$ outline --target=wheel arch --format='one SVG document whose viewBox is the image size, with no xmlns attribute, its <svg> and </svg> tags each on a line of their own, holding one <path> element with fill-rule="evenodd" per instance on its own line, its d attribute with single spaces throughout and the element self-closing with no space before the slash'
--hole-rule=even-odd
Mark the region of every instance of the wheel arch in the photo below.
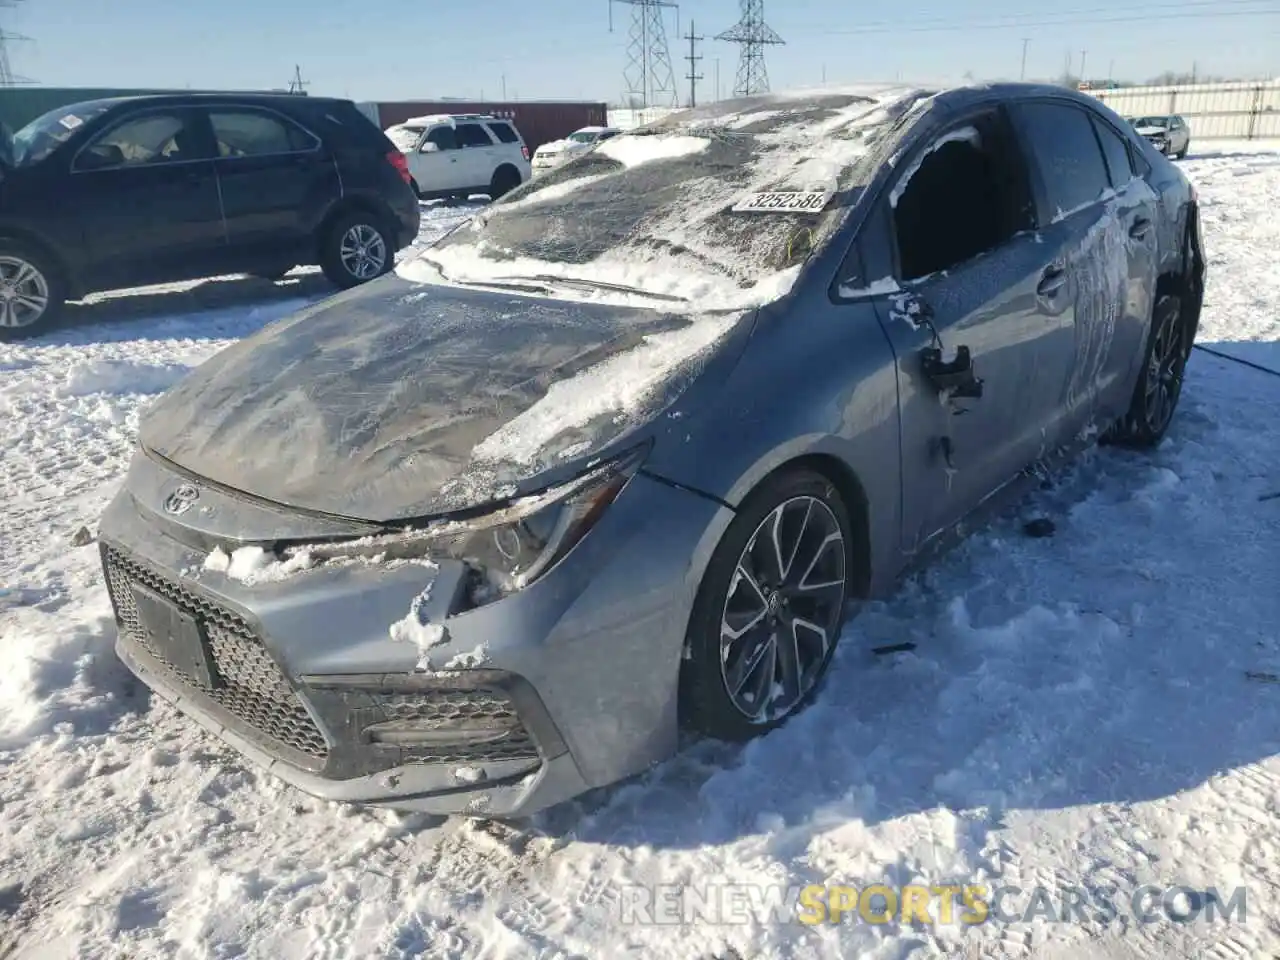
<svg viewBox="0 0 1280 960">
<path fill-rule="evenodd" d="M 388 212 L 372 199 L 361 195 L 349 195 L 338 200 L 325 212 L 315 230 L 315 239 L 318 255 L 328 232 L 339 218 L 354 213 L 363 213 L 375 218 L 385 229 L 389 229 Z"/>
<path fill-rule="evenodd" d="M 31 247 L 48 258 L 53 268 L 58 271 L 58 278 L 62 283 L 67 299 L 75 299 L 84 293 L 80 279 L 70 265 L 72 261 L 52 243 L 35 231 L 22 227 L 4 224 L 0 228 L 0 242 L 7 240 Z"/>
<path fill-rule="evenodd" d="M 498 180 L 501 175 L 506 174 L 513 178 L 517 186 L 523 183 L 524 179 L 521 174 L 519 169 L 512 163 L 508 161 L 503 161 L 495 168 L 490 181 L 491 184 Z"/>
</svg>

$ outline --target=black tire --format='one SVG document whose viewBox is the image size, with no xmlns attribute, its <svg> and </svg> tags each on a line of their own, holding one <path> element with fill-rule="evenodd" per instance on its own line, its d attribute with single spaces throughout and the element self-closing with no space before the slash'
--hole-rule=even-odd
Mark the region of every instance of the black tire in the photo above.
<svg viewBox="0 0 1280 960">
<path fill-rule="evenodd" d="M 494 202 L 521 184 L 521 179 L 517 170 L 509 166 L 504 166 L 497 169 L 492 178 L 489 190 L 490 199 Z"/>
<path fill-rule="evenodd" d="M 1141 370 L 1128 411 L 1108 432 L 1104 439 L 1109 443 L 1139 449 L 1153 449 L 1162 441 L 1172 421 L 1180 395 L 1187 361 L 1190 355 L 1192 335 L 1182 311 L 1183 298 L 1170 294 L 1158 295 L 1154 307 Z"/>
<path fill-rule="evenodd" d="M 422 201 L 423 196 L 419 186 L 415 178 L 410 178 L 410 184 L 415 196 L 418 200 Z"/>
<path fill-rule="evenodd" d="M 717 547 L 704 574 L 690 619 L 680 677 L 680 711 L 682 722 L 701 733 L 724 740 L 743 741 L 773 730 L 807 706 L 822 684 L 843 627 L 853 574 L 851 526 L 847 508 L 833 484 L 826 477 L 805 468 L 774 474 L 744 501 Z M 796 683 L 790 685 L 778 655 L 778 639 L 785 636 L 796 653 Z M 750 717 L 742 705 L 749 685 L 770 693 L 758 716 Z M 812 529 L 796 537 L 794 550 L 773 547 L 773 516 L 781 509 L 780 541 L 787 543 L 801 526 Z M 722 657 L 722 641 L 731 618 L 744 626 Z M 828 633 L 824 644 L 815 630 L 790 626 L 796 618 L 814 620 Z M 780 682 L 789 701 L 775 710 L 774 682 Z M 738 697 L 730 689 L 730 673 L 742 675 Z M 816 589 L 829 581 L 811 577 L 829 578 L 832 585 L 821 591 L 823 611 L 818 611 Z M 775 558 L 790 552 L 789 573 Z M 775 589 L 778 571 L 783 572 L 784 589 Z M 827 539 L 823 530 L 839 534 L 839 542 Z M 813 563 L 804 562 L 805 550 L 813 552 Z M 746 625 L 761 614 L 765 618 L 752 627 Z M 739 575 L 740 564 L 756 568 Z M 772 643 L 774 654 L 763 650 Z M 763 614 L 752 612 L 754 603 Z M 758 580 L 763 591 L 753 588 Z"/>
<path fill-rule="evenodd" d="M 21 241 L 0 238 L 0 340 L 17 340 L 44 332 L 61 314 L 67 295 L 67 289 L 60 265 L 38 248 Z M 44 308 L 34 315 L 30 305 L 43 297 Z"/>
<path fill-rule="evenodd" d="M 1175 156 L 1175 158 L 1180 160 L 1185 158 L 1189 151 L 1189 141 L 1188 144 L 1184 146 L 1182 150 L 1178 152 Z"/>
<path fill-rule="evenodd" d="M 368 282 L 388 272 L 394 265 L 394 251 L 389 232 L 381 218 L 365 211 L 352 211 L 339 216 L 328 225 L 320 239 L 320 264 L 327 279 L 340 288 L 347 289 Z M 361 248 L 371 257 L 378 251 L 382 252 L 375 266 L 359 257 Z M 365 264 L 363 271 L 355 269 L 357 264 Z M 363 238 L 367 242 L 362 245 L 359 238 Z"/>
</svg>

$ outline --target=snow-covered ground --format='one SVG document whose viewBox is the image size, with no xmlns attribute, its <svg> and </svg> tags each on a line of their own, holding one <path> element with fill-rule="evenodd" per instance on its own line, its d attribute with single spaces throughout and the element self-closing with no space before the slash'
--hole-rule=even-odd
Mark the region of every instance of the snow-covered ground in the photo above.
<svg viewBox="0 0 1280 960">
<path fill-rule="evenodd" d="M 0 957 L 460 957 L 840 957 L 1259 958 L 1280 951 L 1280 829 L 1280 588 L 1280 497 L 1280 435 L 1280 379 L 1197 351 L 1171 438 L 1153 456 L 1098 449 L 1008 517 L 853 623 L 820 702 L 782 730 L 743 748 L 698 742 L 652 773 L 515 826 L 398 815 L 316 802 L 251 767 L 134 682 L 112 654 L 114 631 L 94 545 L 74 546 L 78 528 L 90 528 L 122 478 L 140 410 L 188 367 L 328 289 L 311 273 L 275 286 L 240 279 L 186 284 L 94 298 L 66 327 L 24 344 L 0 345 Z M 1280 146 L 1212 145 L 1185 164 L 1201 190 L 1211 272 L 1200 342 L 1280 371 Z M 806 925 L 762 907 L 791 884 L 1012 886 L 1003 914 L 1026 912 L 1033 887 L 1057 900 L 1077 888 L 1116 887 L 1119 915 L 1142 885 L 1246 890 L 1246 918 L 1193 923 L 1112 921 Z M 1027 539 L 1022 522 L 1045 513 L 1058 524 L 1055 537 Z M 423 241 L 457 220 L 458 207 L 430 212 Z M 916 650 L 876 658 L 871 647 L 906 641 Z"/>
</svg>

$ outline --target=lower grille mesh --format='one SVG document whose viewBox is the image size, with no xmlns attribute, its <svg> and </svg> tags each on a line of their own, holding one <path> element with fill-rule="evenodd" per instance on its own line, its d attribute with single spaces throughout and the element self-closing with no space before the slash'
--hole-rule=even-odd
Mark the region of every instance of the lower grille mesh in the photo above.
<svg viewBox="0 0 1280 960">
<path fill-rule="evenodd" d="M 260 642 L 251 626 L 242 618 L 128 558 L 113 548 L 103 547 L 107 585 L 118 618 L 130 641 L 143 649 L 184 685 L 199 691 L 229 713 L 232 725 L 245 727 L 313 760 L 306 765 L 315 769 L 323 765 L 329 751 L 323 736 L 293 689 Z M 156 593 L 202 623 L 210 644 L 212 659 L 223 684 L 209 688 L 164 659 L 147 640 L 130 584 L 136 582 Z"/>
</svg>

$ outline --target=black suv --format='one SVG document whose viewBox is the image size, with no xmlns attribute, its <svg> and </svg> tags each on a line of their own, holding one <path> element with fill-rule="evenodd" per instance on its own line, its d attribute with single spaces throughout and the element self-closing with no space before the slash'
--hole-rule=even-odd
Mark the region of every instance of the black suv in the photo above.
<svg viewBox="0 0 1280 960">
<path fill-rule="evenodd" d="M 196 94 L 101 99 L 59 107 L 0 140 L 0 338 L 33 331 L 56 315 L 63 302 L 99 290 L 237 273 L 276 278 L 298 264 L 319 264 L 331 281 L 344 289 L 375 278 L 393 267 L 395 253 L 416 239 L 420 212 L 403 155 L 351 101 L 290 95 Z"/>
</svg>

